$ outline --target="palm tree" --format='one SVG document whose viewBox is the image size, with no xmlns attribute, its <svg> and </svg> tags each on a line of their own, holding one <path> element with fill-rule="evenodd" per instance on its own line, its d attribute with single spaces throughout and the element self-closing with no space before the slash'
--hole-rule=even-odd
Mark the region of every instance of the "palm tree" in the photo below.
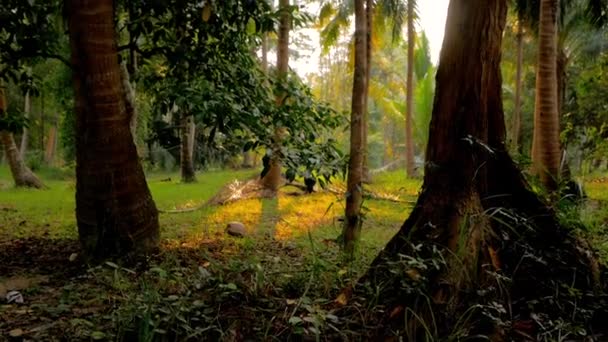
<svg viewBox="0 0 608 342">
<path fill-rule="evenodd" d="M 365 0 L 355 0 L 354 6 L 355 18 L 355 45 L 354 70 L 351 111 L 350 138 L 350 155 L 348 168 L 347 191 L 344 229 L 342 234 L 344 250 L 347 254 L 352 256 L 360 233 L 362 223 L 360 213 L 362 202 L 362 178 L 363 156 L 363 119 L 365 110 L 364 106 L 367 83 L 366 85 L 367 28 L 365 6 Z"/>
<path fill-rule="evenodd" d="M 415 90 L 414 87 L 414 58 L 415 38 L 416 34 L 414 26 L 415 4 L 415 0 L 408 0 L 407 5 L 407 18 L 408 36 L 407 40 L 408 46 L 407 62 L 408 66 L 407 69 L 406 118 L 405 122 L 406 130 L 406 171 L 408 177 L 416 177 L 414 155 L 413 132 L 413 114 L 414 106 L 413 95 Z"/>
<path fill-rule="evenodd" d="M 131 134 L 128 113 L 125 103 L 125 90 L 122 85 L 115 38 L 114 17 L 114 0 L 85 1 L 71 0 L 66 5 L 70 38 L 71 58 L 74 69 L 73 80 L 75 96 L 77 121 L 76 128 L 76 212 L 79 235 L 85 253 L 92 258 L 102 258 L 114 255 L 123 255 L 131 251 L 148 251 L 156 247 L 159 237 L 158 212 L 150 194 Z"/>
<path fill-rule="evenodd" d="M 291 17 L 289 7 L 289 0 L 280 0 L 279 5 L 280 17 L 278 33 L 277 60 L 277 70 L 279 80 L 285 80 L 287 76 L 289 64 L 289 34 L 291 23 Z M 280 148 L 284 129 L 280 127 L 276 127 L 274 137 L 274 145 L 270 159 L 270 168 L 262 179 L 262 184 L 266 190 L 270 190 L 270 194 L 276 194 L 279 188 L 281 181 L 281 161 Z M 284 99 L 285 95 L 281 93 L 277 93 L 276 98 L 277 105 L 281 105 Z"/>
<path fill-rule="evenodd" d="M 533 143 L 532 150 L 533 172 L 539 175 L 542 183 L 550 192 L 558 188 L 560 158 L 559 131 L 558 102 L 557 75 L 556 69 L 557 57 L 557 20 L 558 0 L 541 0 L 540 5 L 539 36 L 536 88 Z"/>
<path fill-rule="evenodd" d="M 9 131 L 0 129 L 0 143 L 4 146 L 4 150 L 14 181 L 16 187 L 23 187 L 42 188 L 45 186 L 38 178 L 26 165 L 15 142 L 13 134 Z M 4 85 L 0 84 L 0 118 L 4 118 L 8 116 L 7 110 L 8 106 L 6 98 Z"/>
</svg>

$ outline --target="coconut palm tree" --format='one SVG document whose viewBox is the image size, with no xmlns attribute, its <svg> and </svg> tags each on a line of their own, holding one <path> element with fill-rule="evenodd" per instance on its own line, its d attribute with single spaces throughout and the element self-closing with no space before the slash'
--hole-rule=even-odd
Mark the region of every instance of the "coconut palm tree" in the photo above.
<svg viewBox="0 0 608 342">
<path fill-rule="evenodd" d="M 344 249 L 347 254 L 352 255 L 359 235 L 362 223 L 360 215 L 362 200 L 362 178 L 363 156 L 363 120 L 365 109 L 366 68 L 367 66 L 366 58 L 367 54 L 367 26 L 365 8 L 365 0 L 355 0 L 354 8 L 355 14 L 355 46 L 354 69 L 351 112 L 350 143 L 350 155 L 348 168 L 347 191 L 344 229 L 342 233 Z"/>
<path fill-rule="evenodd" d="M 130 119 L 125 102 L 125 90 L 121 83 L 121 73 L 118 60 L 114 19 L 114 0 L 85 1 L 71 0 L 66 3 L 71 51 L 71 58 L 74 69 L 73 82 L 75 95 L 76 129 L 76 215 L 80 240 L 86 255 L 95 258 L 103 258 L 114 255 L 121 255 L 133 251 L 149 251 L 157 245 L 159 234 L 158 212 L 147 185 L 130 130 Z"/>
</svg>

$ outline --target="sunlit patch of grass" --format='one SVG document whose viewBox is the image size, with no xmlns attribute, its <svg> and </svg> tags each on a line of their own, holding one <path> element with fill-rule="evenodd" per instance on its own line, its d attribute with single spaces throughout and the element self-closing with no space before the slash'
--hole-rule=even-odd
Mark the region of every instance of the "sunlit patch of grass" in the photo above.
<svg viewBox="0 0 608 342">
<path fill-rule="evenodd" d="M 417 196 L 422 184 L 422 179 L 412 179 L 407 177 L 404 170 L 399 170 L 380 173 L 373 176 L 373 182 L 368 186 L 378 193 L 385 193 L 394 195 L 397 194 L 403 199 L 406 197 L 417 197 Z"/>
<path fill-rule="evenodd" d="M 262 207 L 263 209 L 262 201 L 258 199 L 247 199 L 220 206 L 211 207 L 206 210 L 208 212 L 208 216 L 202 219 L 201 224 L 205 232 L 212 232 L 219 231 L 225 227 L 228 222 L 235 221 L 243 223 L 246 227 L 250 235 L 256 233 L 256 229 L 261 223 Z"/>
<path fill-rule="evenodd" d="M 341 215 L 343 210 L 339 202 L 335 195 L 327 193 L 316 193 L 304 196 L 281 196 L 279 199 L 279 211 L 281 215 L 281 219 L 277 223 L 274 232 L 274 238 L 278 240 L 285 240 L 304 235 L 309 231 L 313 231 L 320 226 L 325 225 L 331 222 Z"/>
</svg>

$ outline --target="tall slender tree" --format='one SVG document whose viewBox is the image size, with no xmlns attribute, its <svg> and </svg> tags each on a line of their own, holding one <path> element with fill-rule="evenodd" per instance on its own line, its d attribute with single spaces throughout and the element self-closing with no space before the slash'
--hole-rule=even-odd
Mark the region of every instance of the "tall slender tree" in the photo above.
<svg viewBox="0 0 608 342">
<path fill-rule="evenodd" d="M 66 5 L 70 38 L 71 58 L 74 70 L 73 77 L 76 105 L 76 163 L 76 213 L 79 235 L 83 248 L 89 257 L 98 258 L 124 254 L 133 251 L 148 251 L 156 247 L 159 237 L 158 212 L 147 185 L 130 130 L 130 120 L 125 101 L 125 90 L 122 86 L 114 23 L 114 0 L 87 1 L 83 0 L 70 0 Z"/>
<path fill-rule="evenodd" d="M 521 131 L 521 97 L 523 82 L 522 83 L 523 65 L 523 40 L 524 36 L 522 15 L 518 14 L 516 40 L 516 68 L 515 91 L 513 121 L 511 140 L 511 150 L 515 153 L 519 152 Z"/>
<path fill-rule="evenodd" d="M 558 95 L 556 66 L 557 60 L 557 22 L 558 0 L 540 0 L 539 38 L 536 85 L 536 92 L 532 152 L 533 172 L 539 175 L 541 181 L 548 191 L 553 191 L 557 189 L 559 181 L 560 150 L 559 137 Z"/>
<path fill-rule="evenodd" d="M 356 243 L 359 237 L 362 224 L 361 216 L 362 194 L 363 136 L 363 125 L 365 98 L 367 83 L 366 85 L 367 27 L 365 5 L 365 0 L 355 0 L 355 42 L 354 73 L 351 110 L 350 135 L 350 155 L 348 169 L 347 189 L 344 230 L 342 235 L 345 253 L 353 255 Z"/>
<path fill-rule="evenodd" d="M 407 29 L 408 33 L 407 46 L 407 74 L 406 97 L 406 135 L 406 171 L 408 177 L 416 177 L 414 154 L 413 131 L 413 118 L 414 104 L 413 97 L 415 89 L 414 88 L 414 58 L 415 40 L 416 34 L 414 25 L 415 7 L 415 0 L 407 0 Z"/>
<path fill-rule="evenodd" d="M 279 0 L 279 6 L 280 16 L 278 32 L 277 63 L 278 80 L 286 80 L 289 66 L 289 33 L 291 25 L 290 3 L 289 0 Z M 281 127 L 276 127 L 274 137 L 274 145 L 270 159 L 270 167 L 262 180 L 264 188 L 270 190 L 272 194 L 277 192 L 281 183 L 281 153 L 280 148 L 284 129 Z M 286 95 L 278 91 L 276 95 L 276 101 L 277 105 L 281 105 Z"/>
<path fill-rule="evenodd" d="M 25 159 L 28 145 L 29 136 L 27 127 L 24 127 L 22 134 L 20 146 L 20 151 L 21 157 Z M 30 92 L 26 91 L 24 99 L 24 116 L 25 118 L 29 118 L 31 110 L 31 101 Z"/>
</svg>

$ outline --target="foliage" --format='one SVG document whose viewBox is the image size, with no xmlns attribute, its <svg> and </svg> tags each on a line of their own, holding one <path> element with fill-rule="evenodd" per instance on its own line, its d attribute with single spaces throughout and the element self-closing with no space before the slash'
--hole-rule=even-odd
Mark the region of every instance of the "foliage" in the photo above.
<svg viewBox="0 0 608 342">
<path fill-rule="evenodd" d="M 588 64 L 582 64 L 587 68 L 580 69 L 577 79 L 573 81 L 573 88 L 563 124 L 562 139 L 568 146 L 578 146 L 585 160 L 591 160 L 603 157 L 608 150 L 606 139 L 608 135 L 608 111 L 602 101 L 607 95 L 608 77 L 604 71 L 608 66 L 608 55 L 604 53 L 596 60 L 591 58 Z"/>
</svg>

